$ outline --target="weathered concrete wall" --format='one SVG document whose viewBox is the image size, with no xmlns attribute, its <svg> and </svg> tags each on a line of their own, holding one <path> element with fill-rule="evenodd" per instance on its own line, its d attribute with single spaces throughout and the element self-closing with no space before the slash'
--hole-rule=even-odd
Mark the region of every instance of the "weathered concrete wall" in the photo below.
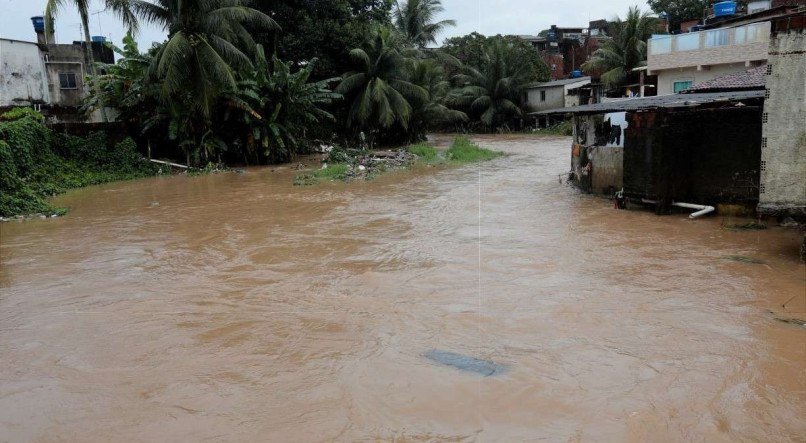
<svg viewBox="0 0 806 443">
<path fill-rule="evenodd" d="M 806 216 L 806 74 L 804 70 L 806 66 L 806 35 L 801 31 L 778 34 L 772 41 L 770 47 L 769 74 L 766 79 L 769 97 L 765 102 L 761 159 L 762 164 L 759 212 L 769 214 L 783 214 Z"/>
<path fill-rule="evenodd" d="M 545 110 L 561 108 L 565 106 L 565 89 L 561 86 L 554 86 L 556 87 L 532 88 L 527 90 L 527 103 L 531 112 L 535 112 Z M 545 91 L 546 97 L 545 101 L 541 101 L 541 91 Z"/>
<path fill-rule="evenodd" d="M 53 104 L 63 106 L 80 106 L 84 97 L 86 96 L 87 90 L 85 83 L 86 67 L 86 54 L 83 48 L 79 45 L 54 45 L 47 45 L 47 61 L 45 63 L 49 80 L 50 96 Z M 59 77 L 60 73 L 73 73 L 76 77 L 76 89 L 61 89 Z"/>
<path fill-rule="evenodd" d="M 14 106 L 49 102 L 50 98 L 46 72 L 44 63 L 40 55 L 39 47 L 35 43 L 4 39 L 0 39 L 0 106 Z"/>
<path fill-rule="evenodd" d="M 585 190 L 593 193 L 610 194 L 621 189 L 623 185 L 624 132 L 628 125 L 625 112 L 616 113 L 576 116 L 574 120 L 574 144 L 572 148 L 572 162 L 571 167 L 578 185 Z"/>
<path fill-rule="evenodd" d="M 592 146 L 587 149 L 587 154 L 592 164 L 591 173 L 591 191 L 595 193 L 610 194 L 614 191 L 620 190 L 623 186 L 623 162 L 624 148 L 620 147 L 614 147 Z"/>
</svg>

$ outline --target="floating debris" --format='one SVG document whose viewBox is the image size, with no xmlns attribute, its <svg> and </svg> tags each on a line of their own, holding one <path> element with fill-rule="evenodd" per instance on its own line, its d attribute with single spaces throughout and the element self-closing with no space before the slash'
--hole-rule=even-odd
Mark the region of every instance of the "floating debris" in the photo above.
<svg viewBox="0 0 806 443">
<path fill-rule="evenodd" d="M 785 323 L 798 326 L 805 327 L 806 327 L 806 321 L 804 320 L 799 319 L 795 318 L 789 318 L 775 317 L 776 320 Z"/>
<path fill-rule="evenodd" d="M 452 352 L 439 350 L 434 349 L 425 353 L 424 357 L 434 362 L 457 369 L 462 371 L 474 373 L 485 377 L 502 374 L 506 370 L 506 366 L 490 361 L 476 358 Z"/>
<path fill-rule="evenodd" d="M 749 257 L 744 256 L 732 255 L 734 256 L 730 256 L 724 257 L 728 260 L 745 263 L 754 264 L 766 264 L 765 262 L 760 260 Z"/>
</svg>

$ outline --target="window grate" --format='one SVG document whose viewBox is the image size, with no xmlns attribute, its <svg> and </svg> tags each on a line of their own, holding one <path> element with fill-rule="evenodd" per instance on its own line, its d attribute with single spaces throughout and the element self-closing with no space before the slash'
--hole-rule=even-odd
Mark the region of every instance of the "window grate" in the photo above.
<svg viewBox="0 0 806 443">
<path fill-rule="evenodd" d="M 60 73 L 59 72 L 60 89 L 77 89 L 77 80 L 76 73 L 72 72 L 64 72 Z"/>
<path fill-rule="evenodd" d="M 769 114 L 767 113 L 763 113 L 762 116 L 762 123 L 767 124 L 769 120 Z"/>
<path fill-rule="evenodd" d="M 771 92 L 769 88 L 766 88 L 765 91 L 765 99 L 769 99 L 770 97 Z"/>
<path fill-rule="evenodd" d="M 767 148 L 768 142 L 768 141 L 767 137 L 762 137 L 762 142 L 761 144 L 762 148 Z"/>
<path fill-rule="evenodd" d="M 760 165 L 761 171 L 766 171 L 766 161 L 762 160 Z"/>
<path fill-rule="evenodd" d="M 765 186 L 764 184 L 760 184 L 759 188 L 759 192 L 762 194 L 766 193 L 765 192 Z"/>
<path fill-rule="evenodd" d="M 767 67 L 767 75 L 772 75 L 773 70 L 772 65 L 768 64 Z"/>
</svg>

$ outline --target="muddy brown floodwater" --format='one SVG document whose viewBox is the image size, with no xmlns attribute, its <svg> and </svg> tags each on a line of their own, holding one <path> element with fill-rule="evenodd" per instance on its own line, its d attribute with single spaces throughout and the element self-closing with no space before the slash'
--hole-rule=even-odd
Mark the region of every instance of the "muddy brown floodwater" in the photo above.
<svg viewBox="0 0 806 443">
<path fill-rule="evenodd" d="M 765 231 L 737 232 L 721 229 L 722 217 L 691 221 L 684 214 L 660 217 L 641 210 L 616 211 L 608 201 L 580 194 L 557 179 L 570 165 L 567 138 L 480 138 L 482 144 L 513 154 L 479 166 L 392 173 L 370 183 L 292 187 L 292 169 L 252 169 L 243 174 L 157 178 L 90 188 L 65 194 L 56 201 L 73 209 L 66 218 L 0 225 L 0 441 L 693 441 L 804 441 L 806 431 L 806 328 L 777 319 L 803 318 L 806 311 L 806 268 L 798 261 L 799 234 L 776 226 Z M 462 371 L 463 358 L 474 358 L 475 369 Z"/>
</svg>

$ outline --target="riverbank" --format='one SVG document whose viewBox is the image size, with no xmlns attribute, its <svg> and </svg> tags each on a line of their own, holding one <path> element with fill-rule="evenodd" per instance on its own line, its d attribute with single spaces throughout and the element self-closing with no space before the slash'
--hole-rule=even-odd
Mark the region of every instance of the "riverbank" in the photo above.
<svg viewBox="0 0 806 443">
<path fill-rule="evenodd" d="M 94 133 L 87 137 L 78 137 L 54 133 L 43 124 L 43 116 L 27 108 L 19 108 L 0 115 L 0 216 L 2 220 L 13 218 L 17 219 L 54 217 L 67 213 L 67 208 L 52 205 L 48 199 L 72 189 L 109 182 L 134 179 L 155 175 L 159 169 L 143 158 L 137 151 L 134 141 L 128 138 L 116 142 L 102 132 Z"/>
</svg>

